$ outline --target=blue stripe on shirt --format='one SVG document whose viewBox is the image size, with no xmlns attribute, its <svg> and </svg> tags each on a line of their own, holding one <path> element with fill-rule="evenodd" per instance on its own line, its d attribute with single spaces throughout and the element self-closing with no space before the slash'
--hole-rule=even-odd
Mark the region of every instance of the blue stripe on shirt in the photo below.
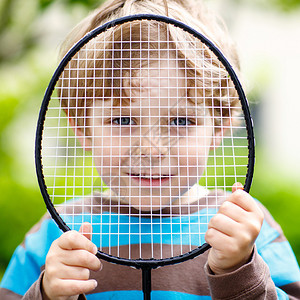
<svg viewBox="0 0 300 300">
<path fill-rule="evenodd" d="M 287 294 L 283 291 L 280 289 L 276 287 L 277 296 L 277 300 L 289 300 L 289 298 Z"/>
<path fill-rule="evenodd" d="M 281 235 L 280 234 L 276 229 L 272 227 L 264 220 L 263 223 L 261 230 L 256 240 L 256 243 L 257 249 L 263 248 L 263 247 L 271 242 Z"/>
<path fill-rule="evenodd" d="M 258 250 L 258 252 L 262 257 L 269 267 L 271 276 L 276 286 L 283 286 L 295 282 L 300 281 L 300 273 L 295 256 L 290 245 L 287 241 L 282 242 L 274 242 L 269 244 L 263 248 Z"/>
<path fill-rule="evenodd" d="M 94 215 L 84 214 L 73 216 L 67 215 L 63 217 L 66 224 L 75 224 L 72 229 L 79 230 L 80 225 L 84 222 L 91 222 L 93 225 L 93 237 L 92 241 L 98 246 L 105 247 L 112 247 L 132 244 L 149 243 L 173 245 L 200 245 L 205 242 L 204 237 L 207 228 L 207 224 L 212 216 L 216 213 L 216 209 L 205 209 L 190 215 L 184 215 L 176 217 L 149 218 L 143 217 L 123 215 L 110 212 L 105 212 L 101 215 Z"/>
<path fill-rule="evenodd" d="M 94 294 L 86 295 L 87 299 L 88 300 L 98 300 L 101 294 L 101 300 L 112 300 L 110 299 L 119 300 L 125 300 L 123 299 L 130 300 L 143 299 L 143 295 L 142 291 L 131 290 L 129 291 L 114 291 L 104 292 L 100 294 Z M 193 295 L 185 293 L 170 291 L 152 291 L 151 294 L 151 300 L 162 300 L 160 299 L 169 300 L 211 300 L 211 296 L 203 296 Z"/>
</svg>

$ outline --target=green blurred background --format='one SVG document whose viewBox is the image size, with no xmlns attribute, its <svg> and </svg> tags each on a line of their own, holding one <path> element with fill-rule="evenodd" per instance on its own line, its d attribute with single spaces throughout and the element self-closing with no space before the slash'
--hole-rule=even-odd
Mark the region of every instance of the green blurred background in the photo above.
<svg viewBox="0 0 300 300">
<path fill-rule="evenodd" d="M 22 240 L 26 232 L 46 211 L 36 180 L 34 165 L 34 142 L 35 128 L 40 104 L 46 87 L 57 62 L 57 56 L 59 45 L 73 26 L 100 3 L 96 0 L 0 0 L 0 194 L 0 279 L 15 248 Z M 206 0 L 207 4 L 220 11 L 240 49 L 248 96 L 251 103 L 256 128 L 257 150 L 257 157 L 254 181 L 251 192 L 256 197 L 268 208 L 276 220 L 280 223 L 294 250 L 299 263 L 300 257 L 299 209 L 300 205 L 300 173 L 299 118 L 294 118 L 293 114 L 300 99 L 292 79 L 299 77 L 298 71 L 291 75 L 290 70 L 299 69 L 294 67 L 300 56 L 299 34 L 300 22 L 300 0 Z"/>
</svg>

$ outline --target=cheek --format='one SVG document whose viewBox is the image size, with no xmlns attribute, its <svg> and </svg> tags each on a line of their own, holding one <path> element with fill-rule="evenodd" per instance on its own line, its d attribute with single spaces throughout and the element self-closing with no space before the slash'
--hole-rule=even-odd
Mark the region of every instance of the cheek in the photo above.
<svg viewBox="0 0 300 300">
<path fill-rule="evenodd" d="M 173 148 L 174 152 L 176 147 L 177 149 L 178 164 L 181 169 L 180 174 L 187 177 L 198 179 L 201 177 L 206 168 L 211 142 L 212 144 L 212 138 L 211 129 L 205 130 L 199 130 L 195 133 L 185 140 L 181 140 L 179 145 Z"/>
<path fill-rule="evenodd" d="M 124 160 L 128 160 L 130 154 L 130 150 L 128 146 L 127 147 L 123 138 L 122 142 L 119 137 L 110 136 L 110 131 L 108 134 L 101 132 L 103 136 L 102 138 L 99 134 L 95 134 L 95 137 L 93 139 L 93 152 L 94 162 L 100 176 L 111 173 L 116 173 L 120 172 L 120 165 L 124 164 Z"/>
<path fill-rule="evenodd" d="M 207 160 L 209 153 L 211 144 L 213 139 L 211 134 L 209 131 L 211 130 L 205 130 L 206 132 L 202 131 L 203 132 L 198 132 L 198 135 L 193 135 L 185 139 L 181 139 L 179 145 L 172 148 L 177 150 L 180 161 L 184 162 L 187 165 L 202 165 L 203 161 Z"/>
</svg>

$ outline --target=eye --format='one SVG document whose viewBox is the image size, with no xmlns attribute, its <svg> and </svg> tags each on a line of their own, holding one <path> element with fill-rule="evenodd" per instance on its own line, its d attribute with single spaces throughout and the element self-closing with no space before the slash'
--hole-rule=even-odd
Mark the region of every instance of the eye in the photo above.
<svg viewBox="0 0 300 300">
<path fill-rule="evenodd" d="M 170 123 L 170 125 L 177 126 L 185 126 L 193 124 L 191 123 L 193 122 L 186 117 L 176 117 L 178 118 L 174 118 Z"/>
<path fill-rule="evenodd" d="M 118 125 L 135 125 L 134 119 L 133 121 L 130 117 L 120 117 L 118 118 L 114 118 L 112 121 L 113 124 Z"/>
</svg>

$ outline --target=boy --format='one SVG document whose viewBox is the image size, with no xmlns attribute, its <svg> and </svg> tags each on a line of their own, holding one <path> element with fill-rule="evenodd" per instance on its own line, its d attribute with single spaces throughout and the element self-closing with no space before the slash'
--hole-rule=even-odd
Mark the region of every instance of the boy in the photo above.
<svg viewBox="0 0 300 300">
<path fill-rule="evenodd" d="M 197 103 L 197 97 L 189 96 L 195 103 L 184 102 L 185 114 L 181 112 L 182 108 L 177 102 L 171 106 L 176 113 L 170 111 L 169 99 L 187 98 L 185 94 L 190 84 L 183 80 L 186 76 L 171 55 L 166 66 L 151 61 L 151 74 L 144 76 L 147 80 L 135 81 L 136 75 L 127 83 L 121 98 L 114 95 L 119 91 L 109 91 L 114 94 L 111 101 L 96 100 L 96 105 L 64 102 L 65 96 L 61 90 L 61 103 L 64 107 L 78 139 L 86 150 L 94 149 L 95 165 L 100 177 L 111 190 L 111 194 L 96 195 L 87 200 L 105 203 L 122 203 L 127 209 L 143 212 L 161 212 L 170 207 L 185 209 L 190 204 L 196 202 L 207 192 L 200 189 L 196 182 L 204 172 L 208 157 L 207 148 L 218 146 L 223 133 L 212 128 L 218 125 L 218 117 L 212 118 L 213 112 L 206 109 L 202 102 Z M 255 202 L 252 197 L 243 191 L 240 184 L 235 184 L 231 195 L 216 195 L 217 200 L 223 203 L 218 212 L 209 222 L 205 240 L 212 246 L 211 250 L 195 259 L 176 265 L 153 270 L 153 299 L 228 299 L 299 299 L 300 292 L 298 267 L 292 252 L 280 229 L 263 207 Z M 129 268 L 101 262 L 95 256 L 97 249 L 91 240 L 93 229 L 90 223 L 83 223 L 78 232 L 72 231 L 62 234 L 50 218 L 46 216 L 27 236 L 24 245 L 17 249 L 1 285 L 0 295 L 2 299 L 33 299 L 49 299 L 58 300 L 83 298 L 85 293 L 89 299 L 135 299 L 140 296 L 140 273 Z M 64 46 L 64 53 L 87 32 L 106 21 L 129 14 L 146 13 L 165 14 L 165 6 L 159 1 L 114 1 L 106 3 L 76 29 Z M 238 60 L 230 42 L 214 26 L 214 21 L 199 8 L 199 4 L 188 1 L 168 1 L 167 6 L 169 16 L 191 25 L 206 35 L 220 47 L 232 63 L 238 68 Z M 188 152 L 181 151 L 178 156 L 179 148 L 163 149 L 171 143 L 162 139 L 150 142 L 149 128 L 170 117 L 170 128 L 165 134 L 163 125 L 159 136 L 183 137 L 179 142 L 189 144 Z M 140 159 L 136 164 L 128 163 L 128 153 L 135 150 L 127 148 L 129 132 L 131 145 L 138 145 L 138 152 L 132 153 Z M 197 116 L 187 112 L 187 105 L 197 105 Z M 110 113 L 102 115 L 98 108 L 106 105 Z M 157 118 L 151 111 L 152 106 L 160 110 Z M 169 155 L 169 164 L 162 165 L 163 157 Z M 139 126 L 139 117 L 143 117 L 148 122 Z M 146 190 L 139 187 L 151 186 L 151 196 Z M 230 112 L 234 113 L 236 103 L 231 103 Z M 156 80 L 157 72 L 166 80 Z M 145 127 L 145 132 L 132 133 L 132 128 L 142 132 Z M 192 146 L 196 138 L 200 147 Z M 72 88 L 68 92 L 68 98 L 72 98 Z M 71 110 L 79 105 L 85 109 Z M 129 104 L 123 99 L 134 98 Z M 79 83 L 70 81 L 71 87 Z M 178 176 L 177 171 L 187 176 Z M 176 75 L 169 77 L 168 72 Z M 131 185 L 131 194 L 127 189 Z M 272 273 L 270 277 L 268 264 Z M 178 195 L 182 195 L 179 203 Z"/>
</svg>

